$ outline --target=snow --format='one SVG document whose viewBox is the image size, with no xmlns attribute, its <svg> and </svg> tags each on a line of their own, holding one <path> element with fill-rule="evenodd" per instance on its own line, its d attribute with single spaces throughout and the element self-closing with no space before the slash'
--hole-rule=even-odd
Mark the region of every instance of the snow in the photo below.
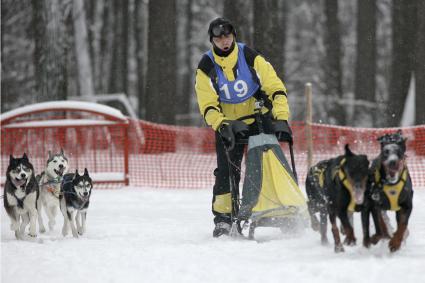
<svg viewBox="0 0 425 283">
<path fill-rule="evenodd" d="M 117 119 L 122 120 L 126 120 L 126 117 L 118 110 L 114 108 L 108 106 L 90 102 L 76 101 L 71 101 L 68 100 L 64 101 L 54 101 L 38 103 L 21 107 L 15 109 L 1 114 L 0 121 L 4 121 L 13 117 L 27 114 L 31 114 L 33 112 L 44 110 L 53 111 L 59 109 L 71 109 L 76 110 L 91 111 L 108 116 L 111 116 Z"/>
<path fill-rule="evenodd" d="M 410 223 L 410 236 L 399 252 L 390 254 L 387 247 L 388 242 L 383 242 L 367 250 L 361 246 L 361 233 L 359 215 L 354 216 L 358 244 L 354 247 L 346 247 L 346 253 L 335 254 L 332 246 L 320 246 L 320 235 L 310 229 L 294 234 L 282 234 L 278 229 L 260 228 L 257 233 L 259 242 L 224 238 L 212 239 L 211 190 L 163 190 L 132 188 L 110 190 L 94 190 L 87 218 L 87 233 L 77 240 L 68 235 L 65 239 L 60 233 L 63 220 L 58 215 L 56 229 L 38 237 L 43 243 L 17 241 L 9 228 L 10 222 L 3 208 L 1 215 L 1 282 L 197 282 L 345 282 L 423 282 L 422 272 L 425 261 L 425 188 L 415 189 L 414 208 Z M 332 240 L 330 231 L 328 239 Z"/>
<path fill-rule="evenodd" d="M 85 119 L 59 119 L 55 120 L 33 121 L 15 123 L 8 125 L 3 126 L 3 128 L 19 128 L 32 127 L 30 128 L 37 127 L 56 127 L 60 126 L 60 127 L 83 126 L 91 126 L 95 125 L 100 126 L 114 125 L 117 122 L 103 120 Z"/>
</svg>

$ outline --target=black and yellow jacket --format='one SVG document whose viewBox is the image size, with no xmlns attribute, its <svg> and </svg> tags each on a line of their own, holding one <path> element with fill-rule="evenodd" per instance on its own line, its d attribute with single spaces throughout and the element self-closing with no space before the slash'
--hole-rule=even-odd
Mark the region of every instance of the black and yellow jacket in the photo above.
<svg viewBox="0 0 425 283">
<path fill-rule="evenodd" d="M 200 110 L 207 124 L 215 130 L 220 126 L 224 119 L 234 120 L 244 116 L 254 114 L 255 100 L 254 96 L 239 104 L 231 104 L 220 102 L 219 97 L 214 87 L 213 82 L 215 70 L 214 64 L 205 53 L 197 67 L 195 89 Z M 273 118 L 277 120 L 288 120 L 290 114 L 286 94 L 286 89 L 282 81 L 280 80 L 271 64 L 264 59 L 259 53 L 249 47 L 245 46 L 243 51 L 248 64 L 255 72 L 259 80 L 261 90 L 265 93 L 272 104 L 272 110 Z M 235 80 L 235 68 L 238 58 L 238 44 L 235 44 L 234 49 L 227 57 L 220 57 L 213 51 L 213 55 L 216 62 L 222 69 L 227 79 L 231 81 Z M 249 119 L 244 122 L 250 124 L 254 122 L 254 119 Z M 264 108 L 263 112 L 269 111 Z"/>
</svg>

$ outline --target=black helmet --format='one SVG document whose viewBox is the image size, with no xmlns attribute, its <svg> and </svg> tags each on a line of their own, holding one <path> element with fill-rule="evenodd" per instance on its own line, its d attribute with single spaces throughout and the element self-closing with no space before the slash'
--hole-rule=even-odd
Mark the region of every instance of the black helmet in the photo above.
<svg viewBox="0 0 425 283">
<path fill-rule="evenodd" d="M 211 22 L 209 26 L 208 33 L 211 42 L 213 37 L 218 37 L 222 35 L 227 35 L 231 33 L 236 37 L 236 32 L 231 22 L 228 20 L 224 18 L 217 18 L 212 21 Z"/>
</svg>

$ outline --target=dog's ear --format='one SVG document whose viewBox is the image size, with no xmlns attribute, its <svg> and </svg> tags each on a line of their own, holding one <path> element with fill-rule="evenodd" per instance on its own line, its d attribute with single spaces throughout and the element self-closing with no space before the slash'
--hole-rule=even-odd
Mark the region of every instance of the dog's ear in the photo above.
<svg viewBox="0 0 425 283">
<path fill-rule="evenodd" d="M 84 176 L 89 176 L 89 174 L 87 168 L 85 168 L 84 171 Z"/>
<path fill-rule="evenodd" d="M 64 153 L 64 151 L 62 147 L 60 153 L 63 157 Z"/>
<path fill-rule="evenodd" d="M 28 158 L 25 152 L 24 153 L 22 158 L 27 161 L 28 161 Z"/>
<path fill-rule="evenodd" d="M 50 150 L 48 152 L 48 159 L 51 159 L 52 158 L 52 154 Z"/>
<path fill-rule="evenodd" d="M 73 179 L 73 180 L 76 179 L 77 176 L 79 176 L 78 169 L 76 169 Z"/>
<path fill-rule="evenodd" d="M 350 150 L 349 145 L 350 144 L 346 144 L 345 147 L 345 156 L 352 156 L 354 155 L 352 151 Z"/>
<path fill-rule="evenodd" d="M 10 161 L 8 162 L 13 163 L 15 159 L 14 159 L 13 155 L 10 155 Z"/>
</svg>

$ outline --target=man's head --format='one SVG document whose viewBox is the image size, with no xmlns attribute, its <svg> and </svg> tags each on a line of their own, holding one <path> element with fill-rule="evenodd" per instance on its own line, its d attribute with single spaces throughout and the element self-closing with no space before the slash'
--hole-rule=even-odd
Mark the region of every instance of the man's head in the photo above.
<svg viewBox="0 0 425 283">
<path fill-rule="evenodd" d="M 236 36 L 236 32 L 231 22 L 224 18 L 216 18 L 211 22 L 209 26 L 208 33 L 211 42 L 217 47 L 223 51 L 228 51 L 231 47 Z"/>
</svg>

